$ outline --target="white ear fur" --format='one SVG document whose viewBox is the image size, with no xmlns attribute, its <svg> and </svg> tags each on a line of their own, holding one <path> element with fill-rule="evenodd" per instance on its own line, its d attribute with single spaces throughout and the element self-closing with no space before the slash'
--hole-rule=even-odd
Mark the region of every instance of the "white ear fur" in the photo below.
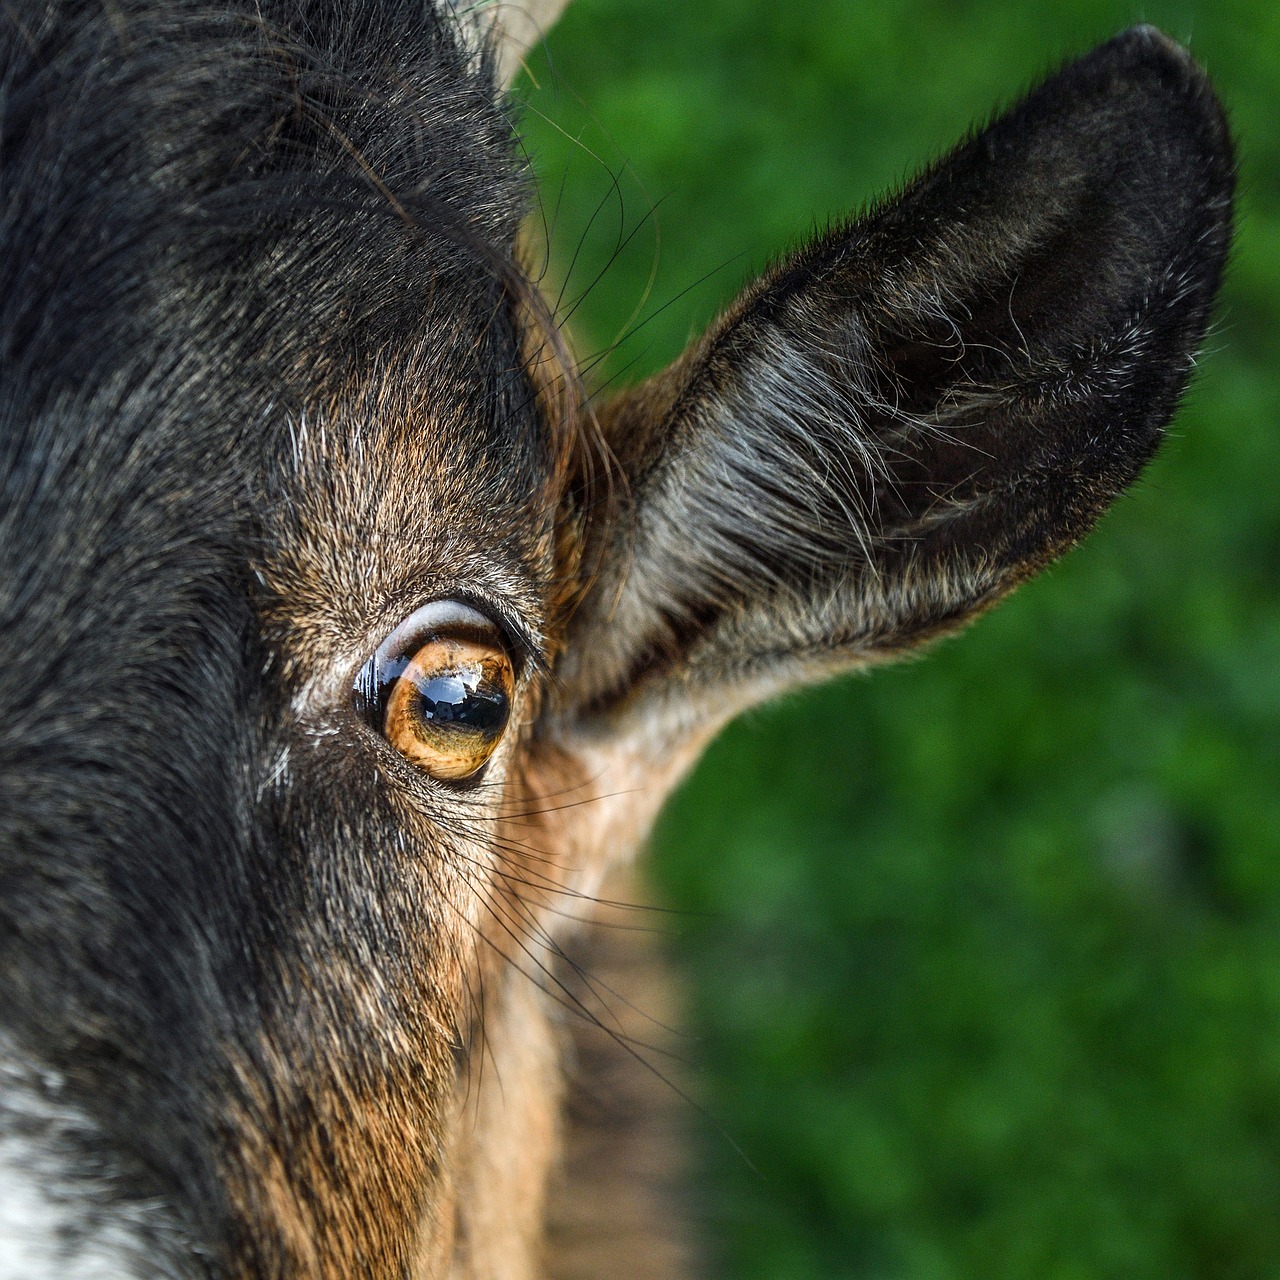
<svg viewBox="0 0 1280 1280">
<path fill-rule="evenodd" d="M 451 0 L 461 19 L 475 24 L 483 36 L 494 40 L 498 58 L 498 79 L 501 87 L 508 87 L 522 66 L 524 57 L 530 48 L 548 33 L 570 0 Z"/>
</svg>

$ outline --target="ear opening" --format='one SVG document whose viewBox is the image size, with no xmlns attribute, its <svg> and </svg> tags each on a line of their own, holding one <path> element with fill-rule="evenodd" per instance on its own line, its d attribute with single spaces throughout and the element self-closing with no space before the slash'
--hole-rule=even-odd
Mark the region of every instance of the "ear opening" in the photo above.
<svg viewBox="0 0 1280 1280">
<path fill-rule="evenodd" d="M 578 608 L 563 677 L 566 706 L 598 713 L 652 695 L 687 699 L 694 684 L 727 713 L 785 684 L 907 649 L 961 624 L 1077 541 L 1150 458 L 1181 395 L 1217 289 L 1230 236 L 1234 162 L 1223 114 L 1204 75 L 1183 50 L 1152 28 L 1136 28 L 1071 64 L 867 216 L 833 228 L 765 274 L 678 364 L 607 406 L 607 429 L 620 471 L 619 496 L 587 522 L 603 567 Z"/>
</svg>

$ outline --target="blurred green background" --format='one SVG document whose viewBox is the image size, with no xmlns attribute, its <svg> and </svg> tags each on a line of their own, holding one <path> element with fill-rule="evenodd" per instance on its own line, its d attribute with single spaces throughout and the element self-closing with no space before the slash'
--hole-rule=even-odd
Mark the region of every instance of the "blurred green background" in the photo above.
<svg viewBox="0 0 1280 1280">
<path fill-rule="evenodd" d="M 1235 123 L 1243 156 L 1238 248 L 1200 372 L 1161 457 L 1082 549 L 964 634 L 917 661 L 805 693 L 732 727 L 667 811 L 651 868 L 675 915 L 676 944 L 693 976 L 693 1054 L 704 1066 L 703 1203 L 719 1273 L 732 1277 L 1033 1280 L 1280 1277 L 1280 502 L 1274 426 L 1280 397 L 1280 5 L 1265 3 L 815 3 L 794 6 L 726 0 L 579 0 L 531 63 L 526 124 L 554 243 L 549 266 L 587 358 L 631 334 L 595 370 L 597 380 L 640 377 L 670 360 L 765 259 L 814 226 L 890 187 L 1056 63 L 1138 20 L 1158 23 L 1210 67 Z"/>
</svg>

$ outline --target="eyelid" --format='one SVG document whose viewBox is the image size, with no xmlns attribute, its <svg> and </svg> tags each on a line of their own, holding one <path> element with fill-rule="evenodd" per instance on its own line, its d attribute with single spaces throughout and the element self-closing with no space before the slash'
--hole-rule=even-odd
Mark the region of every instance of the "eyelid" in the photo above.
<svg viewBox="0 0 1280 1280">
<path fill-rule="evenodd" d="M 549 668 L 548 660 L 538 637 L 521 622 L 513 608 L 500 601 L 491 602 L 460 593 L 449 597 L 434 599 L 413 612 L 378 646 L 374 656 L 380 663 L 401 655 L 409 656 L 423 643 L 436 635 L 459 634 L 499 645 L 507 652 L 517 681 L 528 668 L 545 675 Z"/>
<path fill-rule="evenodd" d="M 503 629 L 488 615 L 459 600 L 450 599 L 433 601 L 419 608 L 392 631 L 375 652 L 374 658 L 380 664 L 410 657 L 429 640 L 444 635 L 470 635 L 489 641 L 505 642 L 506 637 Z"/>
</svg>

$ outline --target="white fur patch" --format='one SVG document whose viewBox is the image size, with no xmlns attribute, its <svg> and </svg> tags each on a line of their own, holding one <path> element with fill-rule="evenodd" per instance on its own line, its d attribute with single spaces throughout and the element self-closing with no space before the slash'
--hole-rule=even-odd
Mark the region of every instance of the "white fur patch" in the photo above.
<svg viewBox="0 0 1280 1280">
<path fill-rule="evenodd" d="M 502 86 L 508 86 L 521 66 L 525 54 L 534 44 L 543 39 L 569 0 L 444 0 L 445 5 L 452 9 L 470 47 L 477 48 L 492 38 L 497 45 L 499 80 Z"/>
<path fill-rule="evenodd" d="M 153 1256 L 157 1238 L 170 1236 L 157 1204 L 123 1201 L 114 1195 L 109 1170 L 76 1168 L 72 1154 L 94 1136 L 95 1125 L 83 1112 L 59 1099 L 63 1083 L 56 1073 L 34 1069 L 20 1061 L 11 1044 L 0 1035 L 0 1280 L 140 1280 L 179 1274 Z"/>
</svg>

